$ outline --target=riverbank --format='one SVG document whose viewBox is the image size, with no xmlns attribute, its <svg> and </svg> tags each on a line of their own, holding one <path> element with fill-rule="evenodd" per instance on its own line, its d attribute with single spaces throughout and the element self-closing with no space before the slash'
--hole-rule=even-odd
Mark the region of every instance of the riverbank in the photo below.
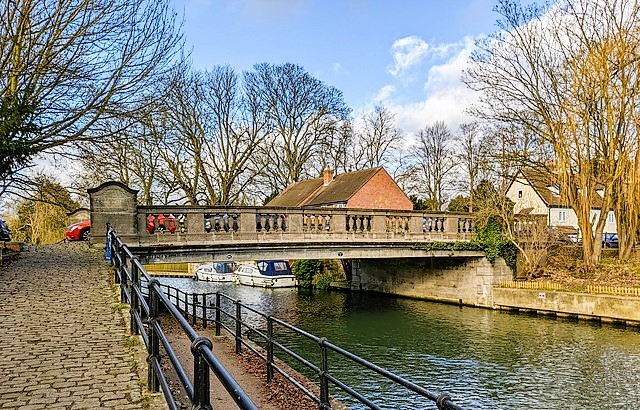
<svg viewBox="0 0 640 410">
<path fill-rule="evenodd" d="M 637 328 L 640 327 L 640 297 L 624 296 L 605 294 L 596 294 L 546 290 L 543 286 L 539 290 L 532 285 L 533 289 L 524 289 L 501 287 L 493 288 L 493 298 L 494 308 L 504 310 L 511 310 L 526 313 L 534 313 L 547 316 L 549 315 L 609 323 Z"/>
<path fill-rule="evenodd" d="M 235 353 L 234 341 L 228 335 L 216 336 L 212 328 L 197 327 L 198 334 L 208 338 L 212 341 L 214 354 L 260 410 L 316 410 L 318 405 L 282 377 L 276 374 L 271 383 L 266 383 L 266 367 L 264 362 L 251 352 L 244 348 L 240 355 Z M 192 374 L 193 366 L 193 356 L 190 349 L 191 343 L 181 330 L 176 322 L 169 316 L 165 315 L 160 319 L 175 352 L 188 374 Z M 236 404 L 212 372 L 211 374 L 211 403 L 214 409 L 238 409 Z M 167 360 L 164 360 L 163 368 L 170 376 L 171 389 L 181 390 L 177 375 L 171 370 Z M 301 375 L 297 375 L 298 381 L 311 391 L 315 391 L 315 386 Z M 181 409 L 189 409 L 190 405 L 186 393 L 182 391 Z"/>
</svg>

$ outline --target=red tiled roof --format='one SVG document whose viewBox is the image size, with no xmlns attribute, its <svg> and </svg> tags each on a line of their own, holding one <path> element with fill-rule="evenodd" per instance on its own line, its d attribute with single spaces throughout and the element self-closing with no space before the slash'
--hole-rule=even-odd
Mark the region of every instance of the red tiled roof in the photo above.
<svg viewBox="0 0 640 410">
<path fill-rule="evenodd" d="M 324 182 L 322 177 L 310 180 L 303 181 L 290 185 L 281 193 L 265 205 L 268 206 L 285 206 L 290 207 L 305 206 L 317 206 L 327 204 L 346 202 L 362 188 L 382 167 L 366 169 L 337 175 L 327 186 L 323 186 Z"/>
</svg>

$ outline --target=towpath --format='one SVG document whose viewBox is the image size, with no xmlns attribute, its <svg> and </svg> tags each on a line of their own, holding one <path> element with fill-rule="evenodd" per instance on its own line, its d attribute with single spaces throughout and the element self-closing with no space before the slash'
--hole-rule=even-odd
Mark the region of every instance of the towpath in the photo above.
<svg viewBox="0 0 640 410">
<path fill-rule="evenodd" d="M 105 408 L 117 409 L 166 408 L 164 401 L 159 395 L 146 395 L 143 369 L 146 364 L 143 349 L 137 339 L 127 336 L 125 317 L 113 287 L 109 282 L 109 268 L 103 261 L 102 252 L 90 250 L 85 243 L 68 243 L 41 247 L 32 247 L 22 252 L 19 258 L 0 268 L 0 409 L 82 409 Z"/>
<path fill-rule="evenodd" d="M 127 306 L 119 303 L 119 293 L 112 282 L 112 268 L 104 262 L 104 251 L 89 248 L 86 243 L 62 243 L 56 245 L 31 247 L 10 263 L 0 267 L 0 410 L 11 409 L 31 410 L 48 409 L 167 409 L 164 399 L 160 394 L 149 394 L 146 388 L 146 353 L 141 338 L 128 336 Z M 264 367 L 250 355 L 235 356 L 229 340 L 205 334 L 213 339 L 215 352 L 223 364 L 261 410 L 276 410 L 318 408 L 278 378 L 268 386 L 258 368 Z M 229 410 L 238 408 L 212 374 L 211 398 L 214 408 Z M 189 373 L 192 368 L 189 340 L 170 331 L 171 342 Z M 189 408 L 186 398 L 182 397 L 181 408 Z"/>
</svg>

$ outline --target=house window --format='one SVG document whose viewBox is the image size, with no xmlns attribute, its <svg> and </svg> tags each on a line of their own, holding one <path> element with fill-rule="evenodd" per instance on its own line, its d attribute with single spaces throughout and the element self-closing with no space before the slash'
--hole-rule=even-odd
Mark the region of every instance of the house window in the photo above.
<svg viewBox="0 0 640 410">
<path fill-rule="evenodd" d="M 558 221 L 561 222 L 566 222 L 566 211 L 560 210 L 562 211 L 558 211 Z"/>
<path fill-rule="evenodd" d="M 615 221 L 614 213 L 609 211 L 608 216 L 607 222 L 610 223 L 614 223 Z"/>
<path fill-rule="evenodd" d="M 522 190 L 518 190 L 517 195 L 519 199 L 523 197 L 523 192 Z"/>
</svg>

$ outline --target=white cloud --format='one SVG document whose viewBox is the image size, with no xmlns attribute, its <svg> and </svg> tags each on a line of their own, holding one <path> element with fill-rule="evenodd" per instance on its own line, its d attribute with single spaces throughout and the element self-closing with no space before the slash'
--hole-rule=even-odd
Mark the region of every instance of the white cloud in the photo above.
<svg viewBox="0 0 640 410">
<path fill-rule="evenodd" d="M 474 48 L 474 38 L 467 37 L 462 42 L 440 45 L 432 50 L 438 50 L 438 54 L 444 58 L 441 63 L 431 65 L 428 69 L 424 86 L 425 98 L 421 101 L 405 103 L 397 103 L 388 107 L 396 113 L 397 126 L 409 134 L 413 133 L 436 121 L 444 121 L 454 133 L 460 124 L 474 119 L 464 111 L 478 101 L 478 94 L 465 86 L 461 80 L 462 71 L 467 68 L 470 55 Z"/>
<path fill-rule="evenodd" d="M 384 102 L 386 100 L 395 92 L 396 88 L 392 85 L 384 85 L 378 92 L 372 100 L 376 103 Z"/>
<path fill-rule="evenodd" d="M 332 67 L 334 72 L 339 72 L 343 69 L 342 68 L 341 64 L 336 62 L 337 63 L 333 63 Z"/>
<path fill-rule="evenodd" d="M 388 69 L 388 72 L 394 76 L 399 76 L 411 67 L 421 62 L 429 50 L 429 44 L 417 36 L 408 36 L 395 41 L 392 46 L 392 52 L 394 60 L 394 66 Z"/>
</svg>

